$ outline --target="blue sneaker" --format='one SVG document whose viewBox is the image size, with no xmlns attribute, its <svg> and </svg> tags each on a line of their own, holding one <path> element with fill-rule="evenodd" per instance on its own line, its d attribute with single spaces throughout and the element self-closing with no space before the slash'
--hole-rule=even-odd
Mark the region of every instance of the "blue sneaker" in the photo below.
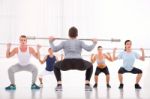
<svg viewBox="0 0 150 99">
<path fill-rule="evenodd" d="M 39 85 L 38 87 L 34 82 L 31 86 L 31 89 L 40 89 Z"/>
<path fill-rule="evenodd" d="M 7 90 L 16 90 L 16 86 L 14 84 L 11 84 L 7 87 L 4 88 Z"/>
</svg>

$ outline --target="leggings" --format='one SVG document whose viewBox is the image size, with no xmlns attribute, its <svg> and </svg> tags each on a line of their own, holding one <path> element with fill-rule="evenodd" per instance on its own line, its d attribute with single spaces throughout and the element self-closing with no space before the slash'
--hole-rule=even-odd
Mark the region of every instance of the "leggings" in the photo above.
<svg viewBox="0 0 150 99">
<path fill-rule="evenodd" d="M 64 60 L 56 62 L 54 65 L 54 73 L 57 80 L 57 81 L 61 81 L 61 74 L 60 70 L 64 71 L 71 70 L 79 70 L 83 71 L 86 70 L 85 77 L 86 75 L 85 80 L 86 80 L 90 81 L 93 71 L 93 67 L 92 63 L 89 62 L 85 60 L 81 59 L 64 59 Z"/>
</svg>

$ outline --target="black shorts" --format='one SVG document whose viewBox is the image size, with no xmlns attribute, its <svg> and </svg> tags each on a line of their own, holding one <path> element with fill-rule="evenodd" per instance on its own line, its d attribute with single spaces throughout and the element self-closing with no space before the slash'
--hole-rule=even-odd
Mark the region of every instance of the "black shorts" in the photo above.
<svg viewBox="0 0 150 99">
<path fill-rule="evenodd" d="M 142 70 L 134 67 L 131 71 L 127 71 L 125 68 L 121 67 L 118 71 L 119 74 L 127 73 L 140 74 L 142 73 Z"/>
<path fill-rule="evenodd" d="M 64 60 L 56 62 L 54 66 L 64 71 L 69 70 L 87 70 L 89 68 L 93 67 L 92 63 L 89 62 L 85 60 L 81 59 L 64 59 Z"/>
<path fill-rule="evenodd" d="M 101 68 L 97 67 L 95 73 L 96 77 L 97 76 L 102 72 L 106 75 L 109 75 L 109 71 L 107 67 L 107 65 L 105 68 Z"/>
</svg>

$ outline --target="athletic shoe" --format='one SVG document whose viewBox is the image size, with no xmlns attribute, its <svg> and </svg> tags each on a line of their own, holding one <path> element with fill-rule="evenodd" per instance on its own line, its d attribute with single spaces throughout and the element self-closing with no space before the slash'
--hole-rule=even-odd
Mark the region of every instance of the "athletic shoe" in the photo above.
<svg viewBox="0 0 150 99">
<path fill-rule="evenodd" d="M 58 84 L 55 89 L 55 91 L 62 91 L 62 85 L 60 84 Z"/>
<path fill-rule="evenodd" d="M 141 89 L 141 86 L 139 84 L 135 84 L 135 89 Z"/>
<path fill-rule="evenodd" d="M 123 86 L 125 85 L 121 84 L 120 83 L 119 89 L 123 89 Z"/>
<path fill-rule="evenodd" d="M 40 89 L 39 85 L 38 87 L 34 82 L 31 86 L 31 89 Z"/>
<path fill-rule="evenodd" d="M 43 88 L 43 84 L 40 84 L 40 88 Z"/>
<path fill-rule="evenodd" d="M 108 83 L 107 86 L 106 84 L 107 88 L 111 88 L 111 87 Z"/>
<path fill-rule="evenodd" d="M 14 84 L 10 84 L 9 86 L 4 89 L 8 90 L 16 90 L 16 86 Z"/>
<path fill-rule="evenodd" d="M 85 84 L 85 91 L 92 91 L 92 86 L 91 88 L 90 84 Z"/>
<path fill-rule="evenodd" d="M 93 88 L 97 88 L 97 84 L 95 83 L 93 87 Z"/>
</svg>

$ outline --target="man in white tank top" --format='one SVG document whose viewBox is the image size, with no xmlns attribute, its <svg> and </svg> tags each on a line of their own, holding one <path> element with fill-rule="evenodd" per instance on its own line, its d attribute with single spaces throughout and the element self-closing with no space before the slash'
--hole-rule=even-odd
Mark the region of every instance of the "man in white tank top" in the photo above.
<svg viewBox="0 0 150 99">
<path fill-rule="evenodd" d="M 11 66 L 8 70 L 8 73 L 9 79 L 11 83 L 8 87 L 4 88 L 7 90 L 15 90 L 16 88 L 14 75 L 16 72 L 23 71 L 28 71 L 32 73 L 32 82 L 31 89 L 40 89 L 40 87 L 35 84 L 38 72 L 37 68 L 32 64 L 30 62 L 30 56 L 32 55 L 36 58 L 38 58 L 38 53 L 31 47 L 27 46 L 27 37 L 25 35 L 21 35 L 19 39 L 20 43 L 20 46 L 15 48 L 11 51 L 10 52 L 11 45 L 10 43 L 8 44 L 7 45 L 6 57 L 9 58 L 17 54 L 18 56 L 18 63 L 15 63 L 17 64 Z M 37 46 L 37 50 L 39 50 L 39 46 Z"/>
</svg>

